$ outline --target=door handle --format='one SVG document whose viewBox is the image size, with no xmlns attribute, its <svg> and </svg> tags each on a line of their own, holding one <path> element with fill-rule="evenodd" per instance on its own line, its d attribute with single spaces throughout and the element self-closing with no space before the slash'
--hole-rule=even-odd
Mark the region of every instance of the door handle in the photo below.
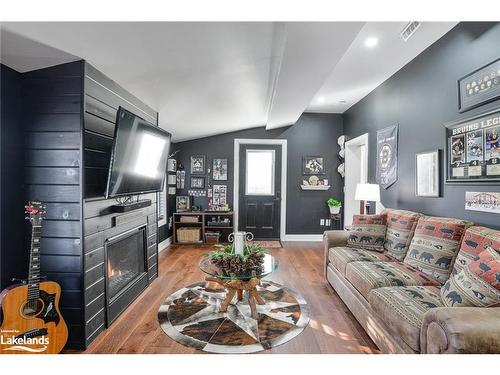
<svg viewBox="0 0 500 375">
<path fill-rule="evenodd" d="M 273 200 L 281 200 L 281 192 L 279 191 L 277 191 L 275 195 L 275 199 Z"/>
</svg>

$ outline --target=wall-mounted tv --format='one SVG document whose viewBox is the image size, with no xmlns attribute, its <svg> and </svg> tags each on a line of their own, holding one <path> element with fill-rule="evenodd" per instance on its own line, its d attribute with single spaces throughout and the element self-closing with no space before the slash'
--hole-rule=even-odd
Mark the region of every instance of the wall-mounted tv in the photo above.
<svg viewBox="0 0 500 375">
<path fill-rule="evenodd" d="M 119 196 L 162 191 L 166 168 L 171 142 L 171 134 L 164 130 L 147 122 L 143 119 L 120 107 L 117 113 L 114 140 L 109 168 L 106 192 L 106 198 L 111 198 Z"/>
</svg>

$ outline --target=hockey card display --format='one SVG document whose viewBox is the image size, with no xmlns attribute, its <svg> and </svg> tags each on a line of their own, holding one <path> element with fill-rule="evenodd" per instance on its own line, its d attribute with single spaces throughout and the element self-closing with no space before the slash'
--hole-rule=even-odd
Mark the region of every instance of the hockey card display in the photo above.
<svg viewBox="0 0 500 375">
<path fill-rule="evenodd" d="M 459 88 L 459 107 L 460 113 L 500 98 L 500 59 L 498 59 L 458 80 Z"/>
<path fill-rule="evenodd" d="M 228 159 L 226 158 L 215 158 L 217 159 L 213 159 L 213 180 L 216 181 L 226 181 L 228 178 Z"/>
<path fill-rule="evenodd" d="M 376 176 L 376 180 L 385 190 L 395 182 L 397 181 L 398 153 L 398 125 L 394 125 L 381 130 L 377 131 L 377 153 Z"/>
<path fill-rule="evenodd" d="M 456 122 L 446 125 L 447 143 L 447 154 L 446 158 L 447 182 L 473 181 L 482 182 L 491 182 L 500 181 L 500 110 L 496 110 L 491 112 Z"/>
<path fill-rule="evenodd" d="M 227 204 L 227 186 L 225 185 L 213 185 L 213 197 L 212 204 L 215 205 L 222 205 Z"/>
</svg>

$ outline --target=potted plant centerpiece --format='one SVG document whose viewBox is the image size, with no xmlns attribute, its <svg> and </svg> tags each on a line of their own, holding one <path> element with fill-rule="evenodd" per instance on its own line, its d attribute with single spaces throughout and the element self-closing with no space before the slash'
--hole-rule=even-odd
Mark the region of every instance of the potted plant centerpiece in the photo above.
<svg viewBox="0 0 500 375">
<path fill-rule="evenodd" d="M 237 276 L 248 275 L 252 277 L 258 276 L 262 271 L 263 260 L 266 253 L 268 253 L 267 249 L 256 244 L 245 243 L 244 245 L 242 254 L 235 251 L 234 244 L 221 245 L 215 245 L 216 249 L 208 254 L 209 258 L 212 264 L 213 264 L 219 269 L 223 276 Z"/>
<path fill-rule="evenodd" d="M 330 198 L 327 200 L 327 204 L 329 207 L 331 215 L 332 214 L 336 214 L 340 213 L 340 211 L 342 204 L 340 201 L 332 198 Z"/>
</svg>

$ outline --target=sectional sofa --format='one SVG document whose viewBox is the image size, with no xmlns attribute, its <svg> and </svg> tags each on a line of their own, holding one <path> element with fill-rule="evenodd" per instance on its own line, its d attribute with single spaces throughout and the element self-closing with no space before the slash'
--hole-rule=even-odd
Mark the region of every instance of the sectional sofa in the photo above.
<svg viewBox="0 0 500 375">
<path fill-rule="evenodd" d="M 500 231 L 477 226 L 470 222 L 458 219 L 426 216 L 414 212 L 398 210 L 386 210 L 380 215 L 356 215 L 350 230 L 342 231 L 328 231 L 324 233 L 325 257 L 325 277 L 383 353 L 500 353 Z"/>
</svg>

